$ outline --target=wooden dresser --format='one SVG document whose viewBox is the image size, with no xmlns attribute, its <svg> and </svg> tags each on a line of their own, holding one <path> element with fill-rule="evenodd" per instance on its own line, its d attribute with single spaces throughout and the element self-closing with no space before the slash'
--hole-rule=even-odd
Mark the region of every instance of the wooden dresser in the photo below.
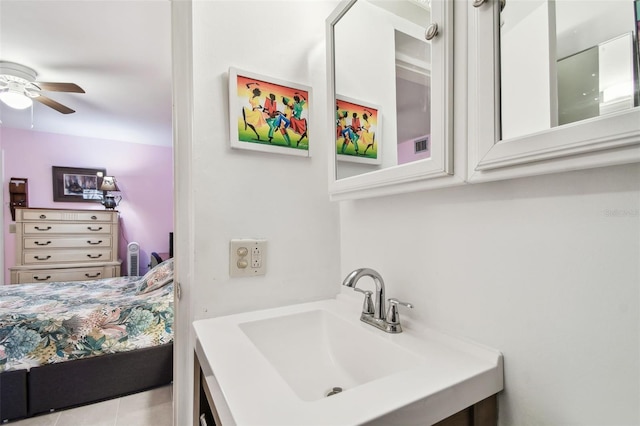
<svg viewBox="0 0 640 426">
<path fill-rule="evenodd" d="M 121 262 L 118 258 L 118 239 L 119 233 L 118 212 L 110 210 L 87 210 L 18 208 L 16 212 L 16 266 L 10 268 L 11 284 L 21 283 L 88 280 L 120 276 Z"/>
</svg>

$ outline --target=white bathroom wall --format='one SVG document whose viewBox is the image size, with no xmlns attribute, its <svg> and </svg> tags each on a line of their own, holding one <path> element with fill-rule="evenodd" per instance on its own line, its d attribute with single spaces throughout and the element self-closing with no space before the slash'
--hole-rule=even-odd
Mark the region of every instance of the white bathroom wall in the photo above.
<svg viewBox="0 0 640 426">
<path fill-rule="evenodd" d="M 174 1 L 174 76 L 178 90 L 176 97 L 176 186 L 178 190 L 176 209 L 176 237 L 181 250 L 177 259 L 177 277 L 182 287 L 182 298 L 178 304 L 178 321 L 175 395 L 176 425 L 191 424 L 192 357 L 194 344 L 191 322 L 198 319 L 331 297 L 339 290 L 339 207 L 329 202 L 327 191 L 328 173 L 326 141 L 330 139 L 326 107 L 325 19 L 337 5 L 337 1 L 209 1 Z M 242 150 L 231 150 L 229 144 L 229 100 L 227 74 L 230 66 L 276 78 L 311 86 L 309 128 L 311 157 L 307 158 Z M 229 278 L 229 239 L 259 236 L 268 240 L 267 275 L 249 278 Z"/>
<path fill-rule="evenodd" d="M 385 279 L 388 296 L 415 303 L 415 310 L 401 312 L 421 324 L 468 338 L 504 352 L 505 390 L 499 398 L 500 425 L 628 425 L 640 423 L 640 195 L 640 165 L 629 165 L 483 184 L 341 203 L 341 230 L 342 276 L 359 266 L 377 269 Z"/>
<path fill-rule="evenodd" d="M 193 3 L 194 103 L 192 176 L 194 192 L 195 240 L 194 315 L 196 319 L 334 296 L 339 276 L 337 253 L 339 246 L 338 207 L 327 200 L 327 151 L 324 144 L 330 138 L 327 134 L 324 21 L 336 5 L 335 1 L 266 2 L 262 1 L 198 1 Z M 311 86 L 309 128 L 311 158 L 229 149 L 229 134 L 227 73 L 230 66 L 267 76 Z M 249 278 L 229 278 L 229 239 L 259 236 L 268 240 L 267 275 Z"/>
</svg>

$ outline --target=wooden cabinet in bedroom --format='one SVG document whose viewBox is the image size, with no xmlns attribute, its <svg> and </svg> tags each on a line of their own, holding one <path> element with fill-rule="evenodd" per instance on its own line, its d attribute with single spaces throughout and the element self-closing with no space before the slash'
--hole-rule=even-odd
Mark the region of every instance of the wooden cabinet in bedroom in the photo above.
<svg viewBox="0 0 640 426">
<path fill-rule="evenodd" d="M 120 275 L 121 262 L 118 258 L 118 238 L 119 234 L 118 211 L 50 209 L 27 208 L 29 209 L 16 209 L 16 266 L 10 268 L 12 284 L 20 283 L 87 280 L 113 277 Z"/>
</svg>

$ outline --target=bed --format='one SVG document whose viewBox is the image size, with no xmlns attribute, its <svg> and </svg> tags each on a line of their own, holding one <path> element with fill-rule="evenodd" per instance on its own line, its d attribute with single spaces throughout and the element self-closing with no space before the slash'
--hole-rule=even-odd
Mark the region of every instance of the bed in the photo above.
<svg viewBox="0 0 640 426">
<path fill-rule="evenodd" d="M 89 281 L 24 284 L 0 286 L 0 421 L 29 417 L 44 412 L 86 404 L 124 395 L 168 384 L 172 381 L 173 359 L 173 258 L 157 265 L 143 277 L 120 277 Z"/>
</svg>

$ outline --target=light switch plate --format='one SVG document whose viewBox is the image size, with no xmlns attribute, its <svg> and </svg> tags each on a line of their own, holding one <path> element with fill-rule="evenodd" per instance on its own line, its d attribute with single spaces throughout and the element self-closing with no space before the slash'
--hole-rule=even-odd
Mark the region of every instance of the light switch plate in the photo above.
<svg viewBox="0 0 640 426">
<path fill-rule="evenodd" d="M 267 247 L 267 239 L 246 239 L 232 239 L 230 243 L 229 272 L 231 277 L 244 277 L 262 275 L 266 275 Z"/>
</svg>

